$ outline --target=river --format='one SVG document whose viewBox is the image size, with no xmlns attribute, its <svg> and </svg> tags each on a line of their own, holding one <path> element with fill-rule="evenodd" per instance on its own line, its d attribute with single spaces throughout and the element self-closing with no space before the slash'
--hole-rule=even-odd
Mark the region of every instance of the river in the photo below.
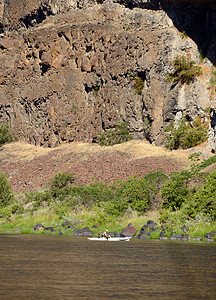
<svg viewBox="0 0 216 300">
<path fill-rule="evenodd" d="M 201 243 L 141 240 L 133 239 L 128 242 L 100 242 L 90 241 L 86 238 L 40 235 L 0 235 L 0 299 L 132 299 L 170 299 L 174 300 L 193 299 L 216 299 L 216 243 Z"/>
</svg>

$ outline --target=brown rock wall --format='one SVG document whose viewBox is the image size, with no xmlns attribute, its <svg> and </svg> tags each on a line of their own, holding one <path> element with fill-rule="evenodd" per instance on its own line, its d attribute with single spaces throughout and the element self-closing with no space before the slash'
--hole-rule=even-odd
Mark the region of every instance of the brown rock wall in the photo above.
<svg viewBox="0 0 216 300">
<path fill-rule="evenodd" d="M 102 5 L 96 5 L 67 11 L 63 15 L 49 16 L 40 24 L 19 33 L 15 31 L 4 36 L 0 42 L 1 51 L 0 62 L 1 66 L 0 75 L 0 116 L 1 122 L 9 121 L 15 132 L 20 138 L 37 145 L 56 146 L 65 142 L 78 141 L 93 141 L 100 130 L 107 130 L 122 121 L 126 121 L 134 138 L 147 138 L 153 143 L 158 145 L 163 143 L 164 137 L 164 128 L 169 121 L 187 115 L 192 120 L 200 115 L 204 120 L 206 116 L 205 109 L 210 103 L 208 86 L 204 80 L 197 80 L 189 86 L 172 85 L 165 80 L 165 75 L 171 68 L 171 63 L 176 55 L 186 55 L 199 62 L 199 55 L 196 45 L 189 39 L 184 39 L 167 16 L 162 10 L 154 11 L 136 8 L 132 10 L 106 0 Z M 141 93 L 137 94 L 136 85 L 136 76 L 143 79 L 143 87 Z M 39 0 L 31 8 L 31 12 L 27 13 L 28 5 L 22 15 L 30 15 L 34 10 Z M 66 6 L 61 7 L 52 5 L 52 14 L 56 8 L 64 10 Z M 44 1 L 43 6 L 48 5 L 48 1 Z M 74 4 L 68 0 L 67 5 Z M 44 8 L 44 14 L 49 10 Z M 18 14 L 17 20 L 21 18 Z"/>
</svg>

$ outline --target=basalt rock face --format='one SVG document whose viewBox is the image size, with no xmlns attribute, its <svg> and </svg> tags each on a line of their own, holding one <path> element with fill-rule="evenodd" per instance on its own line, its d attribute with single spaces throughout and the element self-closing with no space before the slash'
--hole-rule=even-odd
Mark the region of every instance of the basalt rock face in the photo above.
<svg viewBox="0 0 216 300">
<path fill-rule="evenodd" d="M 187 55 L 199 64 L 200 56 L 196 44 L 189 38 L 184 37 L 174 26 L 172 19 L 162 9 L 158 9 L 158 1 L 140 1 L 141 4 L 133 2 L 133 9 L 110 1 L 105 1 L 101 4 L 88 1 L 55 1 L 47 0 L 17 1 L 0 1 L 0 14 L 2 37 L 0 41 L 1 54 L 0 59 L 0 122 L 9 122 L 18 136 L 33 144 L 54 147 L 64 142 L 79 141 L 94 141 L 99 132 L 113 128 L 122 121 L 126 122 L 134 138 L 146 138 L 157 146 L 164 143 L 164 129 L 170 121 L 180 119 L 184 116 L 191 122 L 199 116 L 204 124 L 209 121 L 206 108 L 211 106 L 214 112 L 214 92 L 208 90 L 212 64 L 207 58 L 202 65 L 205 74 L 189 85 L 171 84 L 165 80 L 166 73 L 172 69 L 171 63 L 177 55 Z M 211 149 L 215 149 L 215 130 L 212 113 L 209 140 Z M 12 12 L 19 11 L 19 15 Z"/>
</svg>

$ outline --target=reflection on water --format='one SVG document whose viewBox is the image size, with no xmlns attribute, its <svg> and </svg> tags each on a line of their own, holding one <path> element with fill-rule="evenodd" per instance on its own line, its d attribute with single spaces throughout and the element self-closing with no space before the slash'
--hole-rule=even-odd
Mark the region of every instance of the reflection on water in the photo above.
<svg viewBox="0 0 216 300">
<path fill-rule="evenodd" d="M 216 245 L 203 243 L 184 243 L 138 240 L 134 239 L 129 242 L 96 242 L 87 240 L 87 238 L 34 235 L 6 236 L 0 235 L 0 299 L 122 299 L 216 299 Z"/>
</svg>

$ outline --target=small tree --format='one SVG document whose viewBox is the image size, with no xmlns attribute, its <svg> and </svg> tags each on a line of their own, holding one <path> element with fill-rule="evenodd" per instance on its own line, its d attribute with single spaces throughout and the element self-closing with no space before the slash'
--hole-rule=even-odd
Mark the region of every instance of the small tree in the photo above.
<svg viewBox="0 0 216 300">
<path fill-rule="evenodd" d="M 0 174 L 0 208 L 2 208 L 14 202 L 14 193 L 10 185 L 10 184 L 7 179 L 6 175 L 2 172 Z"/>
<path fill-rule="evenodd" d="M 8 123 L 4 124 L 1 124 L 0 127 L 0 146 L 3 146 L 4 144 L 13 142 L 18 140 L 16 136 L 12 133 L 9 127 Z"/>
</svg>

